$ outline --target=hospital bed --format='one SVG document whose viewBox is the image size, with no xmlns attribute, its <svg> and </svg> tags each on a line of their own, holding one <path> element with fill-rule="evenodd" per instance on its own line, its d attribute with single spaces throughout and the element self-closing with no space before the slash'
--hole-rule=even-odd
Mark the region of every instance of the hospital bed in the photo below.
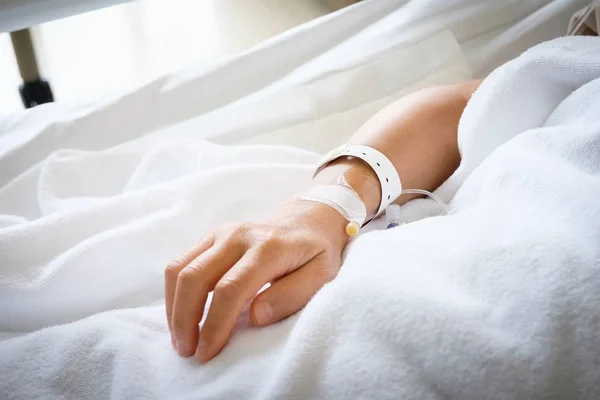
<svg viewBox="0 0 600 400">
<path fill-rule="evenodd" d="M 10 32 L 12 42 L 20 73 L 23 83 L 19 89 L 24 106 L 28 108 L 37 105 L 53 101 L 53 96 L 50 84 L 40 75 L 30 27 L 49 21 L 109 6 L 126 2 L 122 0 L 65 1 L 61 0 L 5 0 L 0 3 L 0 32 Z"/>
<path fill-rule="evenodd" d="M 419 347 L 367 347 L 367 342 L 337 342 L 337 323 L 353 324 L 342 312 L 326 319 L 324 327 L 312 324 L 310 332 L 296 329 L 295 324 L 321 315 L 314 307 L 271 328 L 242 330 L 213 363 L 201 366 L 176 357 L 170 345 L 162 308 L 164 266 L 177 254 L 194 245 L 208 229 L 222 223 L 263 217 L 281 201 L 309 184 L 313 166 L 321 154 L 344 141 L 373 113 L 405 94 L 431 85 L 448 84 L 489 75 L 494 69 L 537 44 L 565 34 L 570 16 L 588 2 L 575 0 L 483 2 L 466 0 L 438 1 L 367 0 L 299 26 L 234 57 L 170 74 L 133 90 L 82 103 L 51 103 L 0 119 L 0 376 L 12 378 L 0 387 L 16 397 L 47 397 L 48 393 L 70 393 L 73 397 L 152 398 L 271 398 L 269 390 L 310 390 L 315 382 L 337 384 L 327 369 L 327 357 L 339 357 L 345 353 L 327 353 L 333 345 L 361 353 L 341 364 L 355 369 L 346 372 L 374 385 L 404 376 L 380 375 L 356 362 L 377 352 L 385 360 L 400 358 L 418 362 L 410 373 L 453 373 L 464 379 L 478 379 L 494 388 L 495 378 L 460 370 L 437 371 L 436 358 L 423 358 Z M 475 342 L 467 333 L 478 321 L 451 324 L 432 308 L 418 315 L 400 309 L 386 318 L 412 318 L 420 324 L 441 323 L 420 337 L 406 336 L 407 342 L 436 338 L 442 352 L 448 331 L 466 330 L 451 337 L 465 343 L 463 356 L 489 357 L 491 366 L 497 366 L 494 353 L 469 353 Z M 523 338 L 498 335 L 504 325 L 485 331 L 502 343 L 511 360 L 539 362 L 537 347 L 527 354 L 509 352 Z M 378 310 L 347 295 L 358 288 L 350 286 L 341 295 L 349 304 L 327 303 L 329 307 L 364 307 L 359 317 L 367 323 Z M 286 374 L 309 356 L 321 363 L 301 372 L 308 379 L 305 387 Z M 463 302 L 459 292 L 438 290 L 448 296 L 438 303 Z M 464 306 L 473 315 L 502 319 L 502 309 L 494 315 Z M 396 289 L 390 286 L 369 294 L 376 301 Z M 401 337 L 406 332 L 379 330 L 383 338 Z M 42 20 L 35 19 L 3 29 L 20 29 Z M 433 275 L 424 285 L 436 292 L 438 282 Z M 452 271 L 440 271 L 454 285 Z M 341 389 L 353 386 L 350 382 L 336 382 Z M 460 249 L 447 249 L 453 258 Z M 375 264 L 365 255 L 362 264 Z M 393 251 L 386 247 L 378 257 Z M 417 298 L 420 284 L 413 285 Z"/>
</svg>

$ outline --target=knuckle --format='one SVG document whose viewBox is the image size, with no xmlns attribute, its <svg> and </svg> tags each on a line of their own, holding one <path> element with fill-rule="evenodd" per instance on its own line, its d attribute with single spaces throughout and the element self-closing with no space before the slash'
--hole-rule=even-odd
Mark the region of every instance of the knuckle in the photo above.
<svg viewBox="0 0 600 400">
<path fill-rule="evenodd" d="M 237 235 L 233 234 L 229 235 L 223 239 L 219 245 L 227 249 L 234 249 L 240 247 L 241 241 L 241 237 Z"/>
<path fill-rule="evenodd" d="M 180 255 L 179 257 L 169 263 L 166 267 L 164 271 L 165 277 L 168 278 L 176 278 L 184 266 L 184 262 L 185 258 L 184 255 Z"/>
<path fill-rule="evenodd" d="M 187 267 L 189 268 L 185 268 L 179 273 L 178 278 L 178 284 L 181 284 L 186 285 L 195 280 L 198 274 L 198 273 L 196 269 L 192 267 L 193 268 Z"/>
<path fill-rule="evenodd" d="M 183 294 L 185 293 L 189 294 L 192 293 L 203 293 L 205 294 L 209 292 L 208 284 L 202 275 L 196 270 L 192 268 L 187 267 L 180 272 L 177 281 L 177 290 Z"/>
<path fill-rule="evenodd" d="M 250 224 L 243 223 L 237 225 L 230 229 L 227 234 L 223 235 L 221 243 L 223 245 L 226 247 L 237 247 L 241 245 L 245 240 L 248 236 L 252 228 L 251 228 Z"/>
<path fill-rule="evenodd" d="M 252 228 L 251 224 L 249 223 L 240 223 L 235 226 L 231 231 L 231 236 L 240 237 L 242 237 L 246 235 Z"/>
<path fill-rule="evenodd" d="M 226 299 L 233 299 L 237 297 L 242 291 L 242 286 L 237 280 L 233 279 L 225 279 L 225 278 L 220 281 L 217 284 L 214 291 L 216 296 Z"/>
<path fill-rule="evenodd" d="M 193 260 L 180 272 L 186 274 L 193 275 L 197 275 L 202 274 L 205 269 L 205 267 L 209 264 L 201 259 L 197 258 Z"/>
<path fill-rule="evenodd" d="M 284 238 L 280 235 L 276 233 L 270 233 L 265 235 L 261 241 L 260 245 L 258 247 L 261 253 L 268 253 L 275 252 L 280 250 L 284 247 L 285 243 Z"/>
</svg>

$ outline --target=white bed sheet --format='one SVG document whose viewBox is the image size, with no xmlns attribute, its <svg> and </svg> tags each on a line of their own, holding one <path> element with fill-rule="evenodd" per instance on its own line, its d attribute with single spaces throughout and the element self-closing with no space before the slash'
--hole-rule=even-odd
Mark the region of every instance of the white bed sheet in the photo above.
<svg viewBox="0 0 600 400">
<path fill-rule="evenodd" d="M 140 136 L 158 128 L 181 122 L 237 102 L 248 101 L 280 88 L 300 85 L 336 71 L 347 69 L 375 58 L 388 48 L 405 47 L 446 29 L 451 31 L 462 48 L 473 76 L 484 76 L 497 66 L 507 61 L 534 44 L 562 35 L 571 14 L 585 4 L 585 0 L 548 0 L 483 2 L 468 0 L 424 1 L 370 0 L 307 23 L 278 36 L 239 56 L 209 67 L 193 68 L 159 79 L 133 92 L 117 94 L 94 102 L 51 104 L 0 118 L 0 183 L 5 183 L 8 177 L 15 177 L 64 144 L 60 142 L 68 140 L 76 129 L 111 131 L 103 134 L 103 147 L 116 144 L 121 131 L 136 132 Z M 20 149 L 32 139 L 35 156 L 23 155 Z M 411 60 L 410 63 L 435 63 L 436 55 L 427 59 Z M 203 136 L 216 141 L 217 132 Z M 227 143 L 236 139 L 230 136 Z"/>
<path fill-rule="evenodd" d="M 131 271 L 145 269 L 150 272 L 152 284 L 136 294 L 134 303 L 119 303 L 119 296 L 132 297 L 127 288 L 121 291 L 114 285 L 103 293 L 97 291 L 94 304 L 87 304 L 78 296 L 89 295 L 90 291 L 73 290 L 72 296 L 63 291 L 63 285 L 75 285 L 76 279 L 67 275 L 61 258 L 76 247 L 110 227 L 106 223 L 110 218 L 100 221 L 91 216 L 107 205 L 119 214 L 129 201 L 140 201 L 155 190 L 165 190 L 185 178 L 209 175 L 226 165 L 242 169 L 245 162 L 260 163 L 262 159 L 247 149 L 217 150 L 211 155 L 205 137 L 216 137 L 220 142 L 232 140 L 275 144 L 279 141 L 306 148 L 302 151 L 277 147 L 264 154 L 283 152 L 291 163 L 310 167 L 317 159 L 317 154 L 339 144 L 362 124 L 371 114 L 412 88 L 462 81 L 470 76 L 459 47 L 451 34 L 446 31 L 411 46 L 381 53 L 377 60 L 298 86 L 280 89 L 264 96 L 225 107 L 180 123 L 141 133 L 135 130 L 107 129 L 107 121 L 117 128 L 120 120 L 108 121 L 105 114 L 66 125 L 67 132 L 52 132 L 54 149 L 38 163 L 4 185 L 0 191 L 0 226 L 4 227 L 5 241 L 0 240 L 0 253 L 8 255 L 3 271 L 10 277 L 9 269 L 21 276 L 24 271 L 20 263 L 10 262 L 18 252 L 13 230 L 26 229 L 28 239 L 35 235 L 27 227 L 44 227 L 61 232 L 59 220 L 77 215 L 82 210 L 93 219 L 82 224 L 92 230 L 88 234 L 76 235 L 60 246 L 58 238 L 47 243 L 50 253 L 35 260 L 22 261 L 49 271 L 40 275 L 27 301 L 42 302 L 34 308 L 18 296 L 2 296 L 0 331 L 24 332 L 58 322 L 69 322 L 95 312 L 110 310 L 105 305 L 118 303 L 120 307 L 138 306 L 161 299 L 162 276 L 156 276 L 169 259 L 193 243 L 199 232 L 192 233 L 175 248 L 147 244 L 164 255 L 155 254 L 151 269 L 147 269 L 148 253 L 129 267 Z M 239 188 L 224 186 L 210 190 L 224 190 L 235 194 L 232 207 L 211 212 L 212 217 L 222 219 L 251 218 L 250 201 L 241 204 Z M 402 67 L 404 58 L 418 56 L 434 52 L 440 61 L 418 69 Z M 18 150 L 21 156 L 35 157 L 37 148 L 30 143 Z M 270 194 L 280 201 L 292 193 L 275 186 Z M 191 145 L 185 156 L 178 154 L 185 142 Z M 99 232 L 91 233 L 98 222 L 104 227 Z M 81 276 L 88 267 L 78 261 Z M 59 299 L 60 305 L 43 301 L 50 298 Z M 110 279 L 112 266 L 102 272 Z M 400 70 L 404 79 L 392 79 Z M 293 187 L 298 183 L 292 181 L 287 186 Z M 132 251 L 132 257 L 141 256 Z"/>
<path fill-rule="evenodd" d="M 551 38 L 564 28 L 572 11 L 583 2 L 553 1 L 491 3 L 372 0 L 296 28 L 244 54 L 207 69 L 191 69 L 153 82 L 133 92 L 117 95 L 87 104 L 50 104 L 0 119 L 0 329 L 3 338 L 22 336 L 10 342 L 35 337 L 36 343 L 50 345 L 57 335 L 66 335 L 64 340 L 77 340 L 77 326 L 98 326 L 79 319 L 104 311 L 148 305 L 162 298 L 162 266 L 177 253 L 192 245 L 206 229 L 224 221 L 258 218 L 290 194 L 309 183 L 311 166 L 319 153 L 342 141 L 372 112 L 407 91 L 428 85 L 455 82 L 483 73 L 539 40 Z M 211 376 L 234 367 L 246 354 L 243 340 L 236 340 L 227 356 L 198 376 L 191 367 L 176 366 L 186 374 L 182 387 L 210 386 Z M 153 363 L 173 362 L 162 319 L 156 318 L 156 308 L 144 308 L 126 315 L 142 318 L 151 312 L 152 344 L 158 351 Z M 284 179 L 285 174 L 263 180 L 265 191 L 252 193 L 249 186 L 227 187 L 217 182 L 233 173 L 237 183 L 254 174 L 265 174 L 270 167 L 295 178 Z M 245 337 L 260 344 L 263 354 L 251 354 L 263 360 L 280 345 L 295 322 L 292 318 L 279 330 L 282 336 L 269 347 L 255 331 Z M 279 147 L 233 148 L 214 147 L 201 139 L 220 144 L 287 144 L 313 151 Z M 212 204 L 212 198 L 227 198 L 218 209 L 208 211 L 196 205 Z M 44 326 L 71 322 L 75 324 L 39 331 Z M 35 365 L 24 365 L 23 374 Z M 235 382 L 235 372 L 227 377 Z M 117 312 L 114 322 L 123 317 Z"/>
<path fill-rule="evenodd" d="M 318 154 L 293 147 L 271 146 L 218 146 L 202 140 L 202 136 L 232 142 L 294 138 L 296 145 L 319 151 L 336 144 L 360 125 L 370 114 L 411 88 L 466 80 L 470 75 L 459 46 L 451 33 L 446 30 L 415 44 L 382 51 L 376 58 L 301 85 L 283 87 L 178 123 L 151 130 L 121 129 L 114 114 L 92 113 L 53 130 L 46 130 L 16 151 L 23 158 L 36 159 L 42 151 L 51 153 L 0 188 L 0 338 L 0 377 L 0 392 L 7 393 L 7 398 L 53 398 L 63 393 L 66 397 L 100 399 L 108 386 L 112 398 L 244 398 L 257 395 L 268 378 L 274 355 L 281 350 L 297 316 L 272 329 L 239 331 L 218 361 L 201 368 L 191 360 L 178 360 L 168 341 L 163 306 L 163 268 L 170 259 L 195 243 L 210 227 L 227 222 L 260 218 L 275 208 L 277 204 L 308 183 Z M 435 53 L 437 62 L 413 68 L 403 62 L 405 58 L 415 58 Z M 16 354 L 31 354 L 16 362 Z M 129 368 L 144 358 L 143 366 Z M 135 350 L 131 348 L 132 338 L 137 337 Z M 135 384 L 148 378 L 143 387 Z M 40 364 L 34 353 L 45 360 Z"/>
</svg>

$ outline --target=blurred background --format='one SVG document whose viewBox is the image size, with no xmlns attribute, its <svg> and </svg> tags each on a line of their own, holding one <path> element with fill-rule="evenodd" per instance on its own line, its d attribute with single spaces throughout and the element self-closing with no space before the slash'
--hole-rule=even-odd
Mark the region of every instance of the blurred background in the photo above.
<svg viewBox="0 0 600 400">
<path fill-rule="evenodd" d="M 49 81 L 56 101 L 87 100 L 109 92 L 136 87 L 165 73 L 177 70 L 193 64 L 214 62 L 221 58 L 246 50 L 261 41 L 309 20 L 316 18 L 344 5 L 345 1 L 323 0 L 143 0 L 106 8 L 45 23 L 31 28 L 42 76 Z M 8 32 L 0 35 L 0 115 L 24 109 L 18 90 L 21 81 Z"/>
</svg>

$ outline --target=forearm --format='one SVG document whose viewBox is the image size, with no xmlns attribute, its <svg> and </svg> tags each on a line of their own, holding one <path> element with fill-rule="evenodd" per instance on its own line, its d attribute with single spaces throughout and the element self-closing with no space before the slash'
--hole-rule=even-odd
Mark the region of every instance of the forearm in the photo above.
<svg viewBox="0 0 600 400">
<path fill-rule="evenodd" d="M 471 95 L 479 85 L 480 81 L 471 81 L 455 85 L 431 88 L 419 91 L 404 97 L 388 106 L 366 122 L 352 137 L 348 143 L 365 145 L 375 148 L 387 156 L 393 164 L 401 179 L 403 188 L 414 188 L 432 191 L 447 179 L 459 165 L 460 160 L 457 142 L 457 130 L 460 117 Z M 331 163 L 315 177 L 315 184 L 333 183 L 342 173 L 367 206 L 369 215 L 374 215 L 380 203 L 381 188 L 374 171 L 362 161 L 354 158 L 341 158 Z M 415 196 L 403 195 L 397 202 L 404 203 Z"/>
<path fill-rule="evenodd" d="M 207 234 L 194 248 L 165 269 L 165 307 L 172 343 L 179 354 L 186 357 L 194 354 L 202 362 L 212 359 L 227 342 L 246 303 L 252 301 L 250 312 L 253 323 L 258 326 L 270 325 L 300 310 L 323 285 L 335 277 L 342 264 L 342 253 L 349 236 L 344 229 L 347 222 L 334 208 L 322 203 L 294 199 L 284 204 L 274 215 L 256 223 L 246 223 L 218 228 Z M 374 147 L 390 159 L 402 180 L 404 187 L 433 190 L 455 170 L 460 161 L 456 140 L 458 122 L 470 95 L 478 84 L 472 83 L 424 90 L 406 97 L 378 113 L 356 132 L 350 143 Z M 360 159 L 338 159 L 322 170 L 315 178 L 315 184 L 332 183 L 342 174 L 365 203 L 371 216 L 379 207 L 381 189 L 376 174 Z M 203 312 L 211 290 L 213 294 L 206 319 Z M 271 285 L 261 292 L 267 282 Z"/>
</svg>

